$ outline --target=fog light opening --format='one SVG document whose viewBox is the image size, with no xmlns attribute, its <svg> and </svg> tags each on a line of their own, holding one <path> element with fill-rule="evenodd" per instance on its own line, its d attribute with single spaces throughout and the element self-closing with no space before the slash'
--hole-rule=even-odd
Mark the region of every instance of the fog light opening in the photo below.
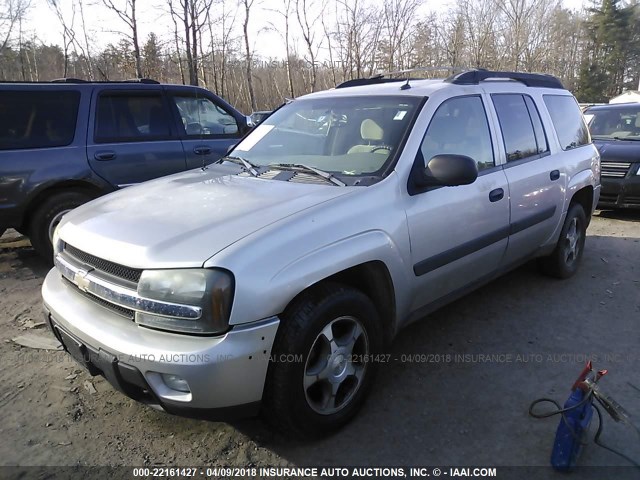
<svg viewBox="0 0 640 480">
<path fill-rule="evenodd" d="M 169 374 L 161 374 L 162 379 L 166 386 L 171 389 L 177 391 L 185 393 L 190 393 L 190 389 L 186 380 L 181 377 L 177 375 Z"/>
</svg>

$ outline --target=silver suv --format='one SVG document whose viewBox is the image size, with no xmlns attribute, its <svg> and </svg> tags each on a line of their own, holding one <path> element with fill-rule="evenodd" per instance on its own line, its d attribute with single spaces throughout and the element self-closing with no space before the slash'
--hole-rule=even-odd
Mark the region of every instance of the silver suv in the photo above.
<svg viewBox="0 0 640 480">
<path fill-rule="evenodd" d="M 278 427 L 304 435 L 319 435 L 341 426 L 355 414 L 365 398 L 384 349 L 403 326 L 536 256 L 543 271 L 555 277 L 568 278 L 576 271 L 584 250 L 585 232 L 600 193 L 600 160 L 575 99 L 556 78 L 545 75 L 473 70 L 442 80 L 399 80 L 380 77 L 347 82 L 338 88 L 301 97 L 277 110 L 216 164 L 152 181 L 102 197 L 65 215 L 54 236 L 55 266 L 48 274 L 42 289 L 47 320 L 67 351 L 93 373 L 103 375 L 113 386 L 129 396 L 172 413 L 222 418 L 261 411 Z"/>
</svg>

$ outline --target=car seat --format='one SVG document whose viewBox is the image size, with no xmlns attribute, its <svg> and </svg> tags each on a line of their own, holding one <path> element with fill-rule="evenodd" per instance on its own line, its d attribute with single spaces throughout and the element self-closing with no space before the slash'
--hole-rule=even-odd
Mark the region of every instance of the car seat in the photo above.
<svg viewBox="0 0 640 480">
<path fill-rule="evenodd" d="M 368 142 L 365 144 L 355 145 L 350 148 L 347 153 L 349 154 L 358 153 L 379 153 L 388 155 L 391 148 L 381 143 L 384 136 L 384 131 L 373 119 L 364 119 L 361 124 L 360 131 L 362 140 Z"/>
</svg>

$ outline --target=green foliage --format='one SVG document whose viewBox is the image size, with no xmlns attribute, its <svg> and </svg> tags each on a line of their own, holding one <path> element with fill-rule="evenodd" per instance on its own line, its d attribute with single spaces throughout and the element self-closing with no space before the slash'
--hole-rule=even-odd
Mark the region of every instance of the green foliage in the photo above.
<svg viewBox="0 0 640 480">
<path fill-rule="evenodd" d="M 594 6 L 589 9 L 589 17 L 583 22 L 586 33 L 585 52 L 582 62 L 578 84 L 575 93 L 579 100 L 585 102 L 605 102 L 622 92 L 625 87 L 633 86 L 634 80 L 637 86 L 638 70 L 638 60 L 640 56 L 640 30 L 638 26 L 640 12 L 637 3 L 625 7 L 620 0 L 602 0 L 602 4 L 598 7 Z"/>
</svg>

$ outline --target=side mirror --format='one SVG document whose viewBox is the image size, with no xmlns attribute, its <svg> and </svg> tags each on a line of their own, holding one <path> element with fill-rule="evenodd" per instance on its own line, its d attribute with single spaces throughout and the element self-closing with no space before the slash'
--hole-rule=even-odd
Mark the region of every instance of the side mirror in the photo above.
<svg viewBox="0 0 640 480">
<path fill-rule="evenodd" d="M 417 182 L 422 186 L 456 186 L 472 184 L 478 178 L 478 170 L 476 161 L 467 156 L 451 154 L 440 154 L 431 158 L 423 172 L 422 178 Z"/>
</svg>

